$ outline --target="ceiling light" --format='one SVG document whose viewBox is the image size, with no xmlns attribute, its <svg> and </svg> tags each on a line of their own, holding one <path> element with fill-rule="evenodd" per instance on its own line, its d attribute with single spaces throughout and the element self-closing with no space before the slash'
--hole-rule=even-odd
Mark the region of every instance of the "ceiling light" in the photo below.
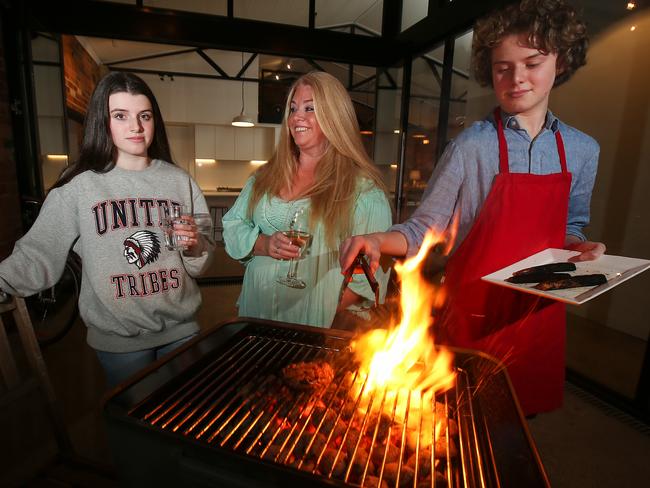
<svg viewBox="0 0 650 488">
<path fill-rule="evenodd" d="M 430 144 L 430 140 L 426 138 L 425 137 L 422 141 L 423 146 L 424 145 L 426 145 Z"/>
<path fill-rule="evenodd" d="M 629 1 L 626 6 L 627 10 L 634 10 L 632 9 L 636 8 L 636 3 L 633 1 Z"/>
<path fill-rule="evenodd" d="M 292 67 L 291 62 L 287 62 L 286 67 L 289 70 L 291 70 Z"/>
<path fill-rule="evenodd" d="M 399 129 L 395 129 L 393 132 L 395 133 L 393 134 L 399 134 L 400 132 L 400 130 Z"/>
<path fill-rule="evenodd" d="M 252 160 L 249 162 L 253 165 L 259 166 L 260 165 L 266 164 L 268 162 L 265 160 Z"/>
<path fill-rule="evenodd" d="M 362 135 L 372 135 L 373 133 L 373 131 L 369 130 L 361 130 L 360 133 Z"/>
<path fill-rule="evenodd" d="M 253 120 L 249 117 L 243 114 L 243 111 L 241 114 L 233 118 L 231 125 L 238 127 L 252 127 L 255 125 Z"/>
<path fill-rule="evenodd" d="M 397 164 L 390 164 L 390 168 L 393 169 L 397 169 Z"/>
<path fill-rule="evenodd" d="M 242 106 L 241 111 L 239 115 L 234 117 L 231 123 L 232 126 L 239 127 L 253 127 L 255 124 L 253 120 L 249 116 L 244 115 L 245 109 L 244 86 L 244 80 L 241 83 L 241 94 Z M 242 50 L 241 55 L 241 63 L 243 69 L 244 63 L 244 54 Z"/>
<path fill-rule="evenodd" d="M 66 160 L 67 162 L 68 156 L 64 154 L 63 154 L 47 154 L 46 157 L 47 159 L 54 160 Z"/>
<path fill-rule="evenodd" d="M 278 80 L 280 79 L 280 76 L 277 74 L 275 74 L 275 79 Z"/>
</svg>

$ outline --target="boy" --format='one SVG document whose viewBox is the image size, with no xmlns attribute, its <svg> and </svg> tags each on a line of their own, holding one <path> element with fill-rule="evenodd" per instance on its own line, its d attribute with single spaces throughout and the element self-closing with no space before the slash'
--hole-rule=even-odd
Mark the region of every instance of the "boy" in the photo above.
<svg viewBox="0 0 650 488">
<path fill-rule="evenodd" d="M 445 272 L 445 306 L 435 325 L 447 344 L 482 350 L 498 357 L 506 364 L 525 415 L 552 410 L 561 406 L 564 374 L 565 314 L 562 304 L 494 286 L 481 281 L 481 277 L 549 247 L 564 248 L 580 251 L 579 260 L 595 259 L 605 252 L 605 244 L 587 241 L 581 230 L 589 221 L 589 204 L 596 174 L 599 146 L 592 138 L 563 123 L 547 109 L 551 88 L 566 81 L 584 63 L 588 43 L 585 27 L 572 8 L 562 0 L 524 0 L 480 20 L 475 27 L 473 48 L 474 70 L 478 82 L 494 88 L 499 107 L 484 120 L 473 124 L 448 145 L 432 176 L 420 206 L 410 219 L 386 232 L 353 237 L 341 245 L 341 269 L 345 270 L 360 251 L 368 256 L 374 269 L 381 253 L 398 256 L 415 254 L 429 228 L 442 233 L 457 219 L 458 231 Z"/>
</svg>

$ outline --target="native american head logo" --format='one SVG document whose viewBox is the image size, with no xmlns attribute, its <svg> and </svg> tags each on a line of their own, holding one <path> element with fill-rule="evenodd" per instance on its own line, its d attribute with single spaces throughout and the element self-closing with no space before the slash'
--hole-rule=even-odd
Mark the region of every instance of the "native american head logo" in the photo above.
<svg viewBox="0 0 650 488">
<path fill-rule="evenodd" d="M 160 242 L 157 236 L 153 233 L 149 231 L 138 231 L 130 236 L 123 242 L 124 246 L 124 255 L 128 263 L 134 264 L 140 269 L 146 264 L 153 262 L 159 257 L 160 251 Z"/>
</svg>

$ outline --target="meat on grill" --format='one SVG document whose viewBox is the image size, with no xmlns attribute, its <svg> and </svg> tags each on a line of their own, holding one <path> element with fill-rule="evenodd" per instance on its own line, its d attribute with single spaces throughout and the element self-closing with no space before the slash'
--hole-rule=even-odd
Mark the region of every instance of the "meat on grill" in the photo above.
<svg viewBox="0 0 650 488">
<path fill-rule="evenodd" d="M 306 362 L 292 363 L 283 368 L 282 373 L 282 377 L 289 386 L 298 390 L 305 391 L 315 391 L 320 390 L 328 386 L 334 378 L 334 371 L 331 365 L 325 361 L 315 361 L 311 362 Z"/>
</svg>

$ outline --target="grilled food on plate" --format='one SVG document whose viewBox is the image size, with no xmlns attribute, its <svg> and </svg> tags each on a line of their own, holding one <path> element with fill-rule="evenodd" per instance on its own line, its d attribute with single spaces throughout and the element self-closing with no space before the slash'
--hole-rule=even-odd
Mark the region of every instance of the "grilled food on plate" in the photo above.
<svg viewBox="0 0 650 488">
<path fill-rule="evenodd" d="M 575 271 L 576 267 L 575 263 L 569 262 L 556 262 L 558 263 L 553 263 L 535 266 L 527 268 L 514 272 L 512 276 L 518 276 L 534 274 L 539 273 L 551 273 L 560 272 Z"/>
<path fill-rule="evenodd" d="M 538 283 L 534 288 L 544 291 L 590 286 L 595 286 L 603 284 L 607 282 L 607 277 L 603 274 L 589 274 L 587 275 L 576 275 L 569 278 L 549 279 Z"/>
</svg>

